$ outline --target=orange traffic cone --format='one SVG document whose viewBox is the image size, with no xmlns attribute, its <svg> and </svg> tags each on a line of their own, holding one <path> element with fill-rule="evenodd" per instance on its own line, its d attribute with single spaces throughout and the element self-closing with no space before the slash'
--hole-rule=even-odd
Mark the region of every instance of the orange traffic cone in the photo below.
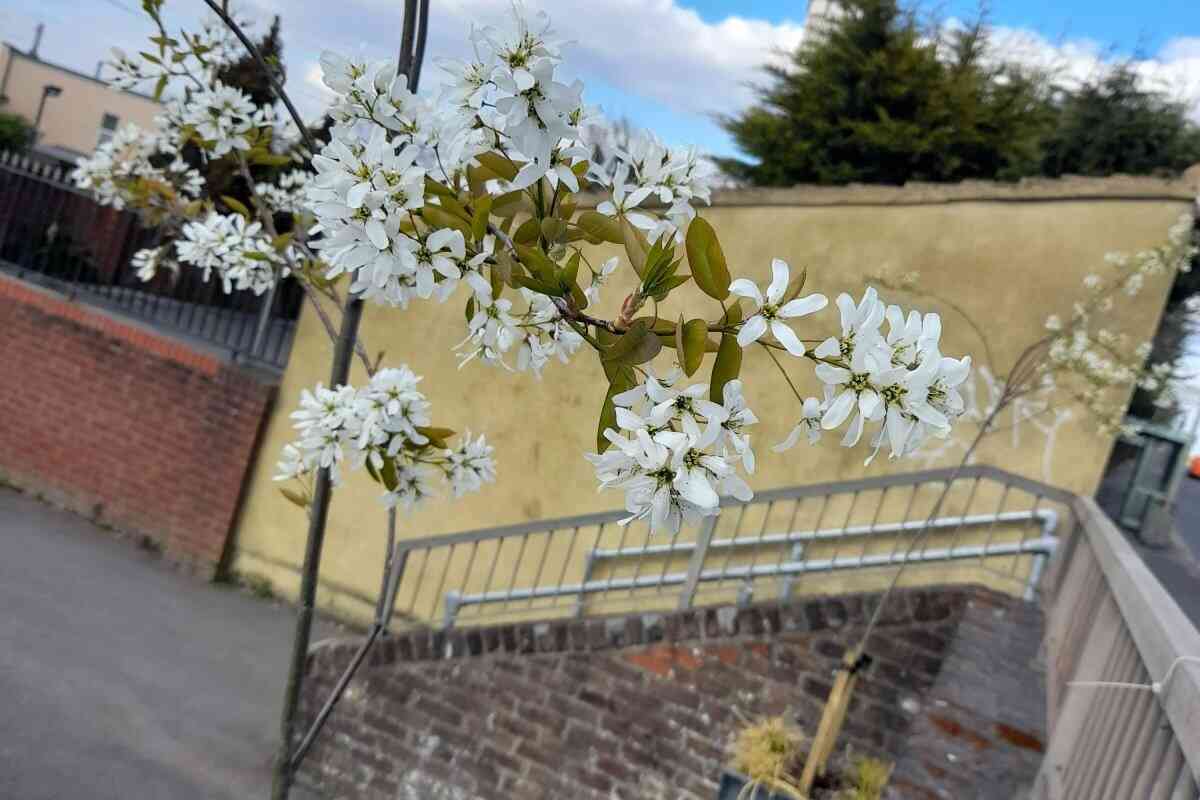
<svg viewBox="0 0 1200 800">
<path fill-rule="evenodd" d="M 1189 472 L 1192 477 L 1196 478 L 1200 478 L 1200 455 L 1192 457 L 1190 461 Z"/>
</svg>

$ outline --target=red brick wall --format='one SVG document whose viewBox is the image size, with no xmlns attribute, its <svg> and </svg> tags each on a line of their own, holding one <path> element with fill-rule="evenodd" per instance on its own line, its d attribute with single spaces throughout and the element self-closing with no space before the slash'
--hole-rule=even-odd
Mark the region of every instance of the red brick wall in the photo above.
<svg viewBox="0 0 1200 800">
<path fill-rule="evenodd" d="M 178 341 L 5 276 L 0 276 L 0 463 L 0 476 L 21 488 L 41 493 L 54 501 L 118 529 L 150 539 L 161 547 L 167 557 L 211 576 L 222 558 L 261 427 L 275 392 L 271 383 Z"/>
<path fill-rule="evenodd" d="M 726 745 L 742 720 L 787 713 L 811 735 L 845 649 L 858 640 L 878 595 L 825 598 L 746 608 L 724 608 L 442 633 L 419 632 L 387 638 L 351 684 L 302 768 L 301 777 L 321 798 L 507 800 L 514 798 L 568 798 L 582 800 L 712 800 L 727 756 Z M 902 591 L 894 595 L 867 652 L 874 659 L 857 684 L 844 733 L 857 752 L 879 755 L 896 763 L 889 798 L 1011 800 L 1032 782 L 1041 759 L 1046 704 L 1037 657 L 1042 629 L 1038 607 L 978 587 Z M 319 709 L 359 642 L 319 644 L 309 656 L 310 677 L 304 688 L 304 722 Z"/>
</svg>

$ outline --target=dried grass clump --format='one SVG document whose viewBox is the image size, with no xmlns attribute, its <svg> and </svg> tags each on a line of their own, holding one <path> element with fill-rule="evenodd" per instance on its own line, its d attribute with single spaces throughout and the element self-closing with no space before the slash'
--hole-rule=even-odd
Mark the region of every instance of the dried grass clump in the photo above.
<svg viewBox="0 0 1200 800">
<path fill-rule="evenodd" d="M 739 732 L 733 744 L 733 764 L 736 769 L 748 777 L 749 781 L 742 791 L 743 796 L 752 797 L 757 787 L 761 786 L 799 798 L 803 797 L 793 780 L 802 768 L 807 740 L 802 731 L 780 716 L 765 719 L 745 726 Z"/>
<path fill-rule="evenodd" d="M 893 765 L 878 759 L 867 757 L 860 757 L 852 759 L 852 768 L 847 777 L 853 786 L 844 791 L 841 796 L 845 800 L 880 800 L 890 776 Z"/>
</svg>

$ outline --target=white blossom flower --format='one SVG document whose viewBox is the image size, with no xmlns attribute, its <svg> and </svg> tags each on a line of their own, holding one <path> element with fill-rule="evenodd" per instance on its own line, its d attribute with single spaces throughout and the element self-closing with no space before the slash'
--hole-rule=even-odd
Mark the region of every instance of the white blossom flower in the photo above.
<svg viewBox="0 0 1200 800">
<path fill-rule="evenodd" d="M 821 419 L 824 413 L 823 403 L 815 397 L 809 397 L 804 400 L 801 409 L 801 417 L 784 441 L 774 446 L 772 450 L 777 453 L 785 452 L 796 446 L 802 436 L 807 436 L 810 445 L 816 444 L 820 440 L 822 432 Z"/>
<path fill-rule="evenodd" d="M 792 330 L 783 320 L 806 316 L 824 308 L 828 302 L 824 295 L 816 294 L 794 299 L 781 305 L 790 277 L 789 265 L 781 259 L 773 259 L 772 264 L 772 280 L 767 289 L 765 300 L 755 283 L 743 278 L 734 280 L 729 287 L 729 292 L 751 300 L 755 305 L 754 313 L 746 319 L 737 334 L 737 342 L 743 348 L 759 340 L 769 329 L 774 338 L 794 356 L 803 356 L 807 350 Z"/>
<path fill-rule="evenodd" d="M 471 492 L 477 491 L 486 483 L 494 482 L 496 477 L 495 462 L 493 456 L 494 448 L 488 445 L 483 435 L 473 439 L 469 431 L 463 435 L 463 444 L 458 448 L 448 452 L 448 473 L 453 495 L 459 497 Z"/>
<path fill-rule="evenodd" d="M 885 306 L 879 300 L 876 292 L 872 286 L 865 290 L 862 300 L 856 305 L 848 294 L 843 293 L 838 296 L 837 300 L 841 321 L 841 336 L 828 338 L 818 345 L 814 353 L 818 358 L 838 358 L 848 364 L 856 350 L 876 347 L 879 343 L 879 328 L 885 316 Z"/>
</svg>

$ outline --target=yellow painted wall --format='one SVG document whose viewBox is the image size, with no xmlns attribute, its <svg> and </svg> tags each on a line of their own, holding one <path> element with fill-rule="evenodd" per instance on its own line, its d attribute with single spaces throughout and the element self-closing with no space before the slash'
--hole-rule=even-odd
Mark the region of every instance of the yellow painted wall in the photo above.
<svg viewBox="0 0 1200 800">
<path fill-rule="evenodd" d="M 1067 312 L 1085 274 L 1102 270 L 1105 252 L 1155 246 L 1188 205 L 1196 188 L 1154 180 L 1115 179 L 1106 181 L 1042 182 L 1030 185 L 782 190 L 725 193 L 704 214 L 716 227 L 734 272 L 766 283 L 772 256 L 809 268 L 808 291 L 861 293 L 866 275 L 919 270 L 922 287 L 954 303 L 984 327 L 1000 373 L 1040 334 L 1047 314 Z M 362 333 L 370 351 L 387 350 L 386 363 L 406 363 L 426 378 L 422 387 L 434 404 L 436 424 L 485 432 L 496 448 L 500 479 L 481 493 L 450 504 L 435 502 L 400 521 L 401 536 L 416 537 L 621 508 L 620 492 L 597 493 L 593 471 L 581 455 L 594 447 L 596 417 L 604 392 L 603 376 L 593 357 L 584 351 L 569 366 L 549 365 L 543 380 L 471 364 L 460 371 L 450 349 L 465 336 L 461 304 L 418 304 L 406 312 L 368 306 Z M 267 578 L 284 596 L 296 596 L 306 528 L 306 514 L 282 498 L 271 478 L 278 452 L 292 436 L 288 416 L 302 388 L 327 379 L 331 347 L 315 316 L 305 312 L 246 500 L 235 542 L 234 570 Z M 959 459 L 954 446 L 919 460 L 889 463 L 883 456 L 864 469 L 865 448 L 842 449 L 832 437 L 778 456 L 770 451 L 795 422 L 796 402 L 762 353 L 748 352 L 743 371 L 750 404 L 762 420 L 754 437 L 759 467 L 751 482 L 755 490 L 951 465 Z M 331 514 L 321 574 L 319 605 L 345 615 L 364 616 L 379 586 L 386 517 L 370 479 L 357 475 L 337 492 Z M 1051 425 L 1046 413 L 1006 429 L 985 442 L 978 460 L 1079 492 L 1094 491 L 1111 445 L 1077 407 L 1070 418 Z M 459 581 L 478 592 L 488 580 L 487 564 L 499 563 L 487 586 L 529 585 L 540 569 L 551 583 L 559 561 L 577 573 L 586 549 L 619 546 L 621 532 L 610 525 L 565 554 L 565 538 L 542 564 L 540 538 L 473 553 L 461 547 L 442 587 L 437 577 L 446 562 L 428 563 L 418 617 L 440 616 L 439 598 Z M 943 303 L 887 292 L 884 299 L 942 312 L 944 353 L 971 353 L 982 366 L 985 351 L 970 327 Z M 1127 331 L 1143 340 L 1152 334 L 1165 297 L 1166 283 L 1161 279 L 1120 310 Z M 808 582 L 810 592 L 868 588 L 882 578 L 834 579 Z M 838 324 L 832 305 L 801 333 L 815 339 Z M 808 363 L 794 361 L 790 372 L 808 394 L 818 391 Z M 710 305 L 695 291 L 680 293 L 683 306 L 708 314 Z M 605 291 L 605 306 L 613 310 L 628 288 L 615 281 Z M 971 514 L 996 500 L 987 489 L 971 502 Z M 795 524 L 818 525 L 813 508 L 804 508 Z M 665 591 L 660 603 L 632 598 L 632 605 L 670 604 L 676 595 Z M 1019 579 L 1028 569 L 1028 558 L 1010 565 Z M 675 318 L 681 305 L 673 299 L 662 315 Z M 639 544 L 639 533 L 632 532 L 624 544 Z M 971 436 L 971 425 L 962 425 L 960 438 Z M 968 505 L 961 496 L 947 511 Z M 676 555 L 672 572 L 687 562 Z M 887 498 L 891 514 L 900 499 Z M 412 562 L 407 581 L 420 566 Z"/>
<path fill-rule="evenodd" d="M 10 46 L 4 44 L 0 49 L 0 76 L 8 69 L 8 77 L 4 92 L 8 99 L 0 109 L 25 117 L 30 123 L 34 121 L 45 85 L 57 85 L 63 89 L 61 96 L 47 98 L 41 122 L 39 144 L 64 147 L 86 154 L 95 149 L 104 113 L 110 113 L 119 117 L 119 126 L 131 121 L 144 129 L 153 128 L 155 115 L 162 109 L 159 104 L 146 97 L 112 89 L 101 82 L 13 52 Z"/>
</svg>

